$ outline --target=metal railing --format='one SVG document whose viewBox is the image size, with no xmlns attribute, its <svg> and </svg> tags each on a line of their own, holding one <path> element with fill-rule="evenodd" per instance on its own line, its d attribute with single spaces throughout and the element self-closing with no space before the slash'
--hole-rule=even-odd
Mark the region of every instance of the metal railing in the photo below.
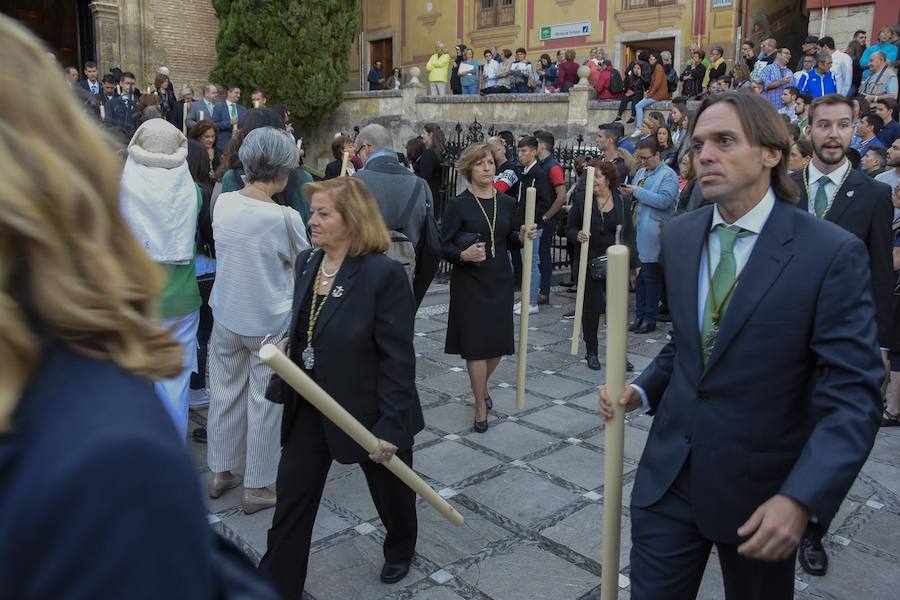
<svg viewBox="0 0 900 600">
<path fill-rule="evenodd" d="M 677 4 L 677 0 L 622 0 L 622 6 L 623 10 L 634 10 L 639 9 L 654 8 L 673 5 Z"/>
</svg>

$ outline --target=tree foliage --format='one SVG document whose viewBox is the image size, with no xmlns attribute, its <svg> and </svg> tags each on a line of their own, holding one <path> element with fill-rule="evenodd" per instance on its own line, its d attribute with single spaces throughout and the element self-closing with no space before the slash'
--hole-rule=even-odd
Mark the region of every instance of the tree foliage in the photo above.
<svg viewBox="0 0 900 600">
<path fill-rule="evenodd" d="M 265 91 L 270 104 L 285 103 L 291 112 L 295 123 L 315 125 L 323 121 L 338 105 L 342 98 L 342 88 L 348 77 L 348 61 L 357 27 L 359 11 L 358 0 L 212 0 L 219 22 L 217 42 L 217 63 L 211 75 L 211 80 L 226 84 L 235 83 L 243 88 L 243 102 L 249 102 L 250 89 L 257 86 Z"/>
</svg>

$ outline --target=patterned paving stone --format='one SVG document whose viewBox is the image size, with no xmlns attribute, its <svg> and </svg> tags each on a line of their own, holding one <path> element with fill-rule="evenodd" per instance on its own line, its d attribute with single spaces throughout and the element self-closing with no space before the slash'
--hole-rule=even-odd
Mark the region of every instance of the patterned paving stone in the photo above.
<svg viewBox="0 0 900 600">
<path fill-rule="evenodd" d="M 603 484 L 604 470 L 604 457 L 602 453 L 586 449 L 578 445 L 567 445 L 561 449 L 535 460 L 530 463 L 538 468 L 587 490 L 594 490 Z"/>
<path fill-rule="evenodd" d="M 512 422 L 506 421 L 490 428 L 485 434 L 471 433 L 465 437 L 472 442 L 514 459 L 522 457 L 544 449 L 558 442 L 555 438 Z"/>
<path fill-rule="evenodd" d="M 555 399 L 559 399 L 581 393 L 585 393 L 592 387 L 588 384 L 583 382 L 566 379 L 557 375 L 546 375 L 539 377 L 533 378 L 526 382 L 526 389 Z"/>
<path fill-rule="evenodd" d="M 599 416 L 592 415 L 576 409 L 565 406 L 555 405 L 523 417 L 522 420 L 566 437 L 574 437 L 601 424 L 601 420 Z"/>
<path fill-rule="evenodd" d="M 491 456 L 454 441 L 444 441 L 416 453 L 414 459 L 414 469 L 433 479 L 449 485 L 470 477 L 497 465 L 502 463 Z"/>
<path fill-rule="evenodd" d="M 579 499 L 580 496 L 527 471 L 514 468 L 492 479 L 469 487 L 464 490 L 465 495 L 520 524 L 525 525 L 538 520 L 557 511 L 564 506 Z"/>
</svg>

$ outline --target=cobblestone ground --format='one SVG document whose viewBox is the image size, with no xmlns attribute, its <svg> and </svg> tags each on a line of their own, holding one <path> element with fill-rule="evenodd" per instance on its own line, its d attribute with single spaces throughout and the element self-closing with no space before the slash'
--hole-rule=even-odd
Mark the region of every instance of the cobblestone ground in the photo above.
<svg viewBox="0 0 900 600">
<path fill-rule="evenodd" d="M 421 308 L 416 323 L 417 382 L 427 428 L 416 437 L 413 468 L 454 505 L 467 520 L 463 527 L 453 527 L 425 503 L 419 500 L 419 540 L 412 570 L 402 582 L 388 586 L 379 583 L 384 533 L 358 466 L 332 465 L 314 532 L 305 599 L 328 600 L 590 599 L 599 597 L 603 495 L 603 427 L 597 413 L 596 387 L 606 374 L 589 370 L 582 357 L 568 354 L 572 323 L 561 316 L 574 306 L 574 295 L 554 287 L 551 303 L 530 319 L 526 410 L 515 411 L 516 358 L 503 359 L 490 383 L 494 406 L 487 434 L 472 433 L 473 406 L 463 360 L 443 353 L 449 296 L 446 286 L 435 285 Z M 832 560 L 828 576 L 813 579 L 798 568 L 795 585 L 799 599 L 898 598 L 900 571 L 900 428 L 881 431 L 871 456 L 832 525 L 825 542 Z M 233 539 L 256 561 L 262 556 L 273 509 L 247 516 L 240 510 L 240 488 L 208 502 L 214 525 Z M 630 524 L 628 506 L 635 470 L 651 424 L 651 417 L 636 415 L 626 421 L 620 598 L 629 598 Z M 668 328 L 663 324 L 654 334 L 630 337 L 629 358 L 639 374 L 663 346 Z M 698 597 L 705 599 L 723 598 L 721 576 L 715 555 L 710 561 Z M 209 473 L 205 459 L 205 446 L 189 441 L 205 483 Z M 192 412 L 194 422 L 204 423 L 204 411 Z M 605 351 L 601 324 L 601 361 Z"/>
</svg>

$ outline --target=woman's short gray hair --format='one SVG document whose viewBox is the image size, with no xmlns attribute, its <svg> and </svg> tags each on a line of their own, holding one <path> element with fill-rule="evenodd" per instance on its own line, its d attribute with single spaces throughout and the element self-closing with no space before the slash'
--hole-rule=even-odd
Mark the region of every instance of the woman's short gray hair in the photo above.
<svg viewBox="0 0 900 600">
<path fill-rule="evenodd" d="M 292 170 L 298 167 L 299 159 L 298 149 L 288 133 L 271 127 L 264 127 L 252 130 L 242 142 L 238 155 L 248 181 L 255 181 L 270 182 L 286 178 Z"/>
<path fill-rule="evenodd" d="M 665 61 L 670 61 L 672 60 L 672 56 L 670 52 L 666 50 L 665 50 L 660 53 L 660 55 L 661 59 Z"/>
</svg>

